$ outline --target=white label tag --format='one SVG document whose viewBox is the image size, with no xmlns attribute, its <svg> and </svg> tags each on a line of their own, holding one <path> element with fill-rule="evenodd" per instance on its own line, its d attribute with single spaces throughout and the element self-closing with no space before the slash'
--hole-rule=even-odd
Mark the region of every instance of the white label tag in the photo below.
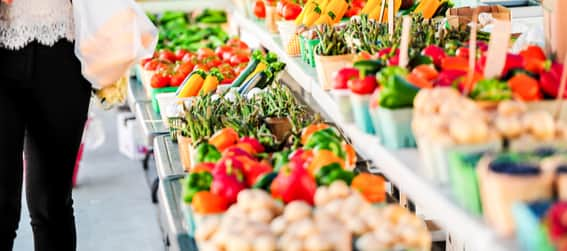
<svg viewBox="0 0 567 251">
<path fill-rule="evenodd" d="M 391 37 L 394 35 L 394 21 L 395 23 L 394 16 L 394 0 L 388 0 L 388 27 L 389 33 Z"/>
<path fill-rule="evenodd" d="M 410 36 L 412 22 L 412 18 L 408 15 L 403 17 L 401 42 L 400 47 L 400 55 L 399 66 L 404 68 L 408 65 L 409 59 L 408 52 L 409 48 Z"/>
<path fill-rule="evenodd" d="M 511 26 L 510 21 L 494 20 L 494 28 L 491 34 L 484 73 L 485 78 L 490 78 L 499 77 L 505 65 L 506 61 L 506 56 L 510 40 Z"/>
</svg>

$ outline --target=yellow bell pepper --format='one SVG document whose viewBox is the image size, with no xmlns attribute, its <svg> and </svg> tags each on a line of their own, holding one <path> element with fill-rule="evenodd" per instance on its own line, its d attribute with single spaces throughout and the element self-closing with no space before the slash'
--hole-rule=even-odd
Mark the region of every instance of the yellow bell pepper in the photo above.
<svg viewBox="0 0 567 251">
<path fill-rule="evenodd" d="M 179 98 L 183 98 L 192 97 L 196 96 L 203 85 L 205 77 L 207 76 L 205 72 L 201 70 L 196 70 L 191 73 L 189 77 L 187 77 L 179 88 L 178 87 L 177 96 Z"/>
<path fill-rule="evenodd" d="M 421 0 L 419 4 L 414 11 L 414 13 L 421 13 L 425 19 L 431 19 L 437 10 L 445 1 L 437 0 Z"/>
<path fill-rule="evenodd" d="M 303 22 L 304 26 L 310 27 L 314 25 L 315 23 L 320 17 L 325 10 L 327 6 L 328 2 L 328 0 L 320 0 L 320 1 L 316 3 L 314 7 L 310 8 L 309 13 L 308 11 L 304 17 Z"/>
<path fill-rule="evenodd" d="M 208 75 L 205 79 L 201 89 L 200 92 L 201 95 L 213 92 L 216 90 L 220 82 L 224 79 L 222 75 L 217 69 L 213 69 Z"/>
<path fill-rule="evenodd" d="M 330 1 L 318 20 L 317 20 L 315 24 L 332 24 L 336 23 L 342 19 L 348 8 L 348 3 L 344 0 L 330 0 Z"/>
<path fill-rule="evenodd" d="M 361 11 L 361 14 L 364 14 L 369 15 L 371 11 L 375 8 L 379 8 L 380 6 L 381 1 L 379 0 L 368 0 Z"/>
</svg>

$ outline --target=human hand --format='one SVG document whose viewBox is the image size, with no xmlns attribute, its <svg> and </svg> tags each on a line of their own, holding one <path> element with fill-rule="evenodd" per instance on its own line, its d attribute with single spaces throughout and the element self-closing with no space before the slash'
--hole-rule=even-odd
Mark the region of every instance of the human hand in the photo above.
<svg viewBox="0 0 567 251">
<path fill-rule="evenodd" d="M 4 3 L 10 4 L 14 1 L 12 0 L 2 0 L 2 3 Z"/>
</svg>

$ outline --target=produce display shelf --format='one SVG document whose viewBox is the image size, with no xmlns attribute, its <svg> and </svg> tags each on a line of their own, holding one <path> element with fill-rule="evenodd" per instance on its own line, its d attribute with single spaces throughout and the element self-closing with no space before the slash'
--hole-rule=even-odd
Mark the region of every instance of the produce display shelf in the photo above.
<svg viewBox="0 0 567 251">
<path fill-rule="evenodd" d="M 135 108 L 135 104 L 142 103 L 146 103 L 151 102 L 151 99 L 147 96 L 144 88 L 141 83 L 134 78 L 130 78 L 128 83 L 127 96 L 128 104 L 131 108 Z"/>
<path fill-rule="evenodd" d="M 154 138 L 154 151 L 156 162 L 156 167 L 159 179 L 162 180 L 169 177 L 174 176 L 184 176 L 185 172 L 181 164 L 181 162 L 177 144 L 173 142 L 169 135 L 162 135 Z"/>
<path fill-rule="evenodd" d="M 497 235 L 492 228 L 483 222 L 481 218 L 471 214 L 457 204 L 448 187 L 436 185 L 428 181 L 417 172 L 420 164 L 420 160 L 416 149 L 388 150 L 381 145 L 378 138 L 372 135 L 365 134 L 354 125 L 345 124 L 337 120 L 337 114 L 340 114 L 336 103 L 328 92 L 322 89 L 316 78 L 315 70 L 310 66 L 302 62 L 297 58 L 288 56 L 281 44 L 280 39 L 268 32 L 264 25 L 248 19 L 236 11 L 232 16 L 234 21 L 240 29 L 252 34 L 259 42 L 263 46 L 270 51 L 278 54 L 281 60 L 287 64 L 288 75 L 295 81 L 290 85 L 297 85 L 304 89 L 304 93 L 310 94 L 312 99 L 317 103 L 320 111 L 332 118 L 334 123 L 338 125 L 352 141 L 355 147 L 363 157 L 373 161 L 374 165 L 380 168 L 380 172 L 386 176 L 422 210 L 426 217 L 434 220 L 456 239 L 464 241 L 467 247 L 473 250 L 517 250 L 516 241 L 511 239 L 505 239 Z"/>
<path fill-rule="evenodd" d="M 197 250 L 196 244 L 193 238 L 189 235 L 187 230 L 188 228 L 184 217 L 181 200 L 182 198 L 182 177 L 170 177 L 160 181 L 158 196 L 159 204 L 162 220 L 165 225 L 165 230 L 168 245 L 167 250 L 182 251 Z"/>
<path fill-rule="evenodd" d="M 142 131 L 145 138 L 145 145 L 149 146 L 153 145 L 154 138 L 157 136 L 167 134 L 169 133 L 168 129 L 165 126 L 160 116 L 153 110 L 151 102 L 144 102 L 135 104 L 135 114 L 138 120 L 140 120 L 142 127 Z"/>
</svg>

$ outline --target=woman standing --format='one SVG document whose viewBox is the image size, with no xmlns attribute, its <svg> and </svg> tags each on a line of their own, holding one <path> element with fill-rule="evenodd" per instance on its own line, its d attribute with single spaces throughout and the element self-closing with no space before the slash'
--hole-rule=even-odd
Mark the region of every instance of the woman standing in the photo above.
<svg viewBox="0 0 567 251">
<path fill-rule="evenodd" d="M 73 210 L 72 191 L 72 177 L 76 156 L 80 143 L 87 114 L 91 92 L 90 84 L 81 76 L 81 65 L 74 53 L 73 39 L 74 31 L 72 4 L 70 0 L 1 0 L 0 7 L 0 251 L 12 250 L 20 217 L 22 185 L 26 185 L 26 195 L 34 237 L 35 251 L 63 251 L 76 249 L 76 234 Z M 23 159 L 23 152 L 25 152 L 26 171 L 24 176 Z"/>
</svg>

